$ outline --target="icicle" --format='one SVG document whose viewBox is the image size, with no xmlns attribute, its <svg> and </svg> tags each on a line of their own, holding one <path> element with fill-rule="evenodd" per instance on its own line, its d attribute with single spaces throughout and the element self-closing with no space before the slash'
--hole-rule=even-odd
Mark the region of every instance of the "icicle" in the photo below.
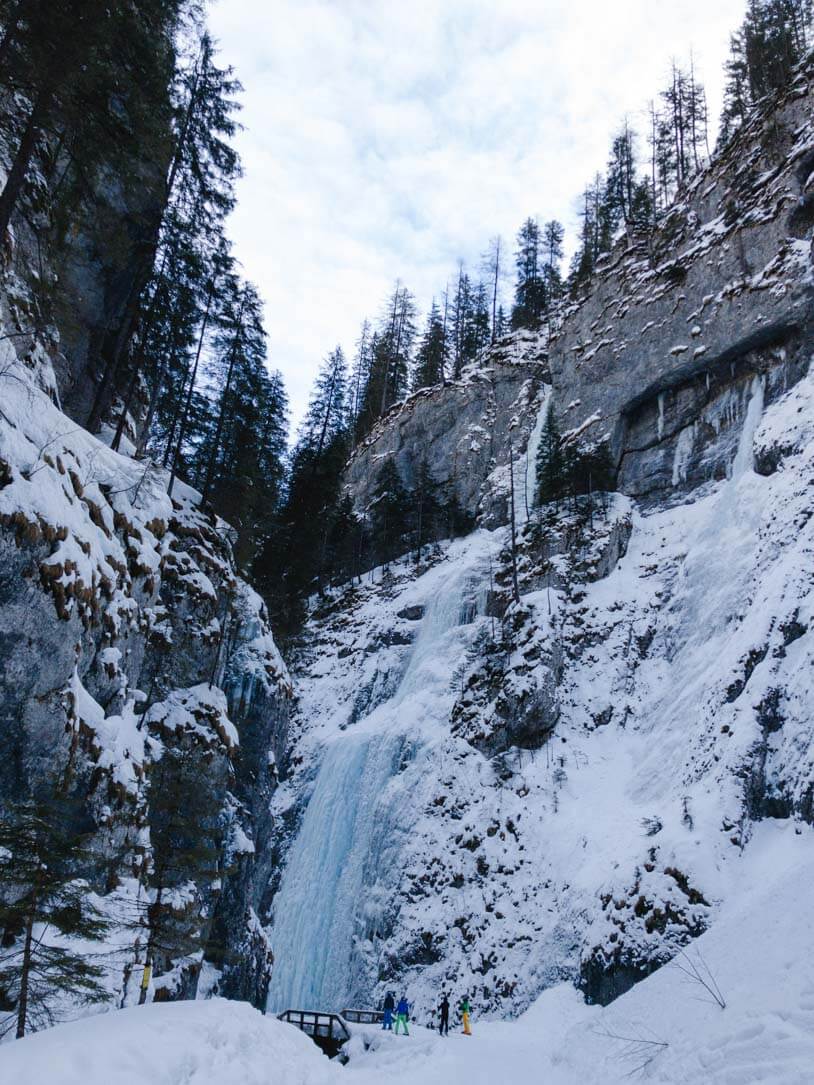
<svg viewBox="0 0 814 1085">
<path fill-rule="evenodd" d="M 754 467 L 754 437 L 762 416 L 764 399 L 764 379 L 762 375 L 756 375 L 751 382 L 749 403 L 740 436 L 736 455 L 731 469 L 730 476 L 733 480 L 737 480 Z"/>
</svg>

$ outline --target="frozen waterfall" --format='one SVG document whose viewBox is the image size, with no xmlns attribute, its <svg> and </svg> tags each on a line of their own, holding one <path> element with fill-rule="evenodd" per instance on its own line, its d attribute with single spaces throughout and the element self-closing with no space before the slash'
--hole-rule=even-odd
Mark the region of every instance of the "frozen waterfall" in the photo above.
<svg viewBox="0 0 814 1085">
<path fill-rule="evenodd" d="M 272 938 L 275 962 L 267 1003 L 269 1013 L 291 1008 L 339 1010 L 364 992 L 356 944 L 385 915 L 388 901 L 376 899 L 376 877 L 395 859 L 402 834 L 410 830 L 410 797 L 398 776 L 407 764 L 420 759 L 423 748 L 446 733 L 452 698 L 450 679 L 474 633 L 473 623 L 483 603 L 482 585 L 488 582 L 488 557 L 499 541 L 498 535 L 477 531 L 454 560 L 435 567 L 423 576 L 426 588 L 425 612 L 394 696 L 348 730 L 337 734 L 326 746 L 297 838 L 293 843 L 275 902 Z"/>
</svg>

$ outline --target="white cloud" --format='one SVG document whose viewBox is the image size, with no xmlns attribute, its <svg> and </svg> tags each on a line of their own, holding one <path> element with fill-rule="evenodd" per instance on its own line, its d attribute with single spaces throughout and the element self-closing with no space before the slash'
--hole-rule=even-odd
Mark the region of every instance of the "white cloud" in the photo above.
<svg viewBox="0 0 814 1085">
<path fill-rule="evenodd" d="M 373 316 L 397 276 L 412 288 L 423 306 L 442 291 L 460 256 L 474 266 L 489 237 L 499 232 L 509 241 L 526 215 L 562 218 L 573 230 L 575 201 L 584 183 L 604 165 L 611 134 L 626 114 L 635 123 L 664 83 L 671 57 L 688 58 L 691 49 L 714 111 L 718 111 L 728 36 L 742 18 L 744 0 L 673 0 L 665 5 L 648 0 L 582 0 L 412 0 L 218 0 L 209 18 L 225 61 L 234 65 L 245 88 L 242 132 L 237 141 L 246 168 L 230 230 L 246 274 L 256 282 L 266 303 L 272 362 L 285 373 L 295 421 L 301 415 L 318 362 L 338 342 L 351 349 L 363 317 Z"/>
</svg>

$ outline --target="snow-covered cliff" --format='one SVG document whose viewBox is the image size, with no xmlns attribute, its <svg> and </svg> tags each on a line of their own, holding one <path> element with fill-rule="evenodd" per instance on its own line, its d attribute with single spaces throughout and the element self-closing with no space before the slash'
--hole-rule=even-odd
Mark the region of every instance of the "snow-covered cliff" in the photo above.
<svg viewBox="0 0 814 1085">
<path fill-rule="evenodd" d="M 208 979 L 228 995 L 263 1002 L 271 963 L 268 944 L 257 917 L 269 877 L 266 844 L 270 827 L 268 804 L 276 782 L 274 752 L 283 757 L 291 683 L 272 639 L 262 599 L 235 573 L 228 526 L 200 508 L 198 495 L 178 483 L 169 497 L 166 471 L 115 453 L 61 411 L 51 354 L 42 340 L 18 355 L 10 337 L 0 344 L 0 807 L 9 811 L 31 796 L 64 795 L 76 803 L 104 862 L 87 871 L 102 908 L 115 920 L 106 979 L 112 1002 L 134 998 L 148 939 L 149 877 L 158 823 L 167 817 L 167 795 L 181 790 L 181 774 L 195 782 L 197 830 L 218 856 L 207 866 L 191 861 L 167 874 L 165 892 L 178 934 L 153 949 L 155 987 L 165 998 L 195 993 L 204 955 L 209 959 Z"/>
<path fill-rule="evenodd" d="M 812 822 L 814 783 L 811 719 L 814 419 L 810 181 L 814 152 L 811 65 L 773 109 L 757 115 L 726 154 L 698 178 L 647 248 L 623 239 L 586 298 L 566 313 L 550 342 L 531 350 L 541 371 L 533 393 L 496 412 L 456 385 L 414 397 L 389 415 L 348 469 L 349 489 L 362 507 L 372 460 L 393 454 L 403 474 L 426 450 L 465 448 L 478 412 L 491 419 L 493 450 L 466 500 L 484 525 L 469 538 L 440 546 L 421 569 L 409 558 L 315 602 L 292 673 L 298 697 L 292 733 L 292 773 L 275 797 L 278 850 L 285 863 L 274 901 L 271 937 L 278 963 L 269 1004 L 368 1002 L 402 986 L 423 1013 L 443 987 L 469 991 L 480 1011 L 517 1014 L 545 987 L 570 978 L 594 1001 L 608 1002 L 710 926 L 735 885 L 733 873 L 761 818 Z M 609 436 L 618 472 L 618 493 L 526 511 L 527 473 L 548 403 L 576 443 Z M 507 495 L 513 457 L 518 525 L 517 599 L 512 586 Z M 483 369 L 498 382 L 503 364 L 486 360 Z"/>
</svg>

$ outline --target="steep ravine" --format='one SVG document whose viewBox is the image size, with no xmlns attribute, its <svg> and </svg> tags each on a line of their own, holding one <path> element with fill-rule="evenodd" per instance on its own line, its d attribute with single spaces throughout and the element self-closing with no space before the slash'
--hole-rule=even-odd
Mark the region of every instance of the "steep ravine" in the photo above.
<svg viewBox="0 0 814 1085">
<path fill-rule="evenodd" d="M 75 269 L 88 303 L 68 330 L 43 321 L 24 270 L 33 266 L 31 239 L 22 234 L 2 272 L 0 382 L 0 805 L 57 789 L 77 803 L 105 867 L 84 872 L 110 916 L 144 915 L 144 892 L 171 794 L 217 859 L 167 879 L 176 943 L 156 950 L 152 995 L 163 1000 L 217 992 L 274 1008 L 301 1001 L 335 1009 L 403 987 L 424 1014 L 443 985 L 471 993 L 478 1012 L 513 1016 L 561 978 L 578 983 L 590 1000 L 607 1001 L 666 961 L 712 923 L 760 818 L 814 821 L 814 754 L 811 715 L 814 465 L 812 202 L 814 132 L 810 65 L 772 108 L 758 112 L 724 156 L 696 178 L 652 238 L 621 237 L 590 288 L 545 335 L 508 337 L 453 383 L 423 391 L 390 410 L 351 459 L 344 481 L 358 511 L 368 509 L 381 465 L 391 455 L 408 484 L 422 460 L 478 528 L 465 538 L 430 547 L 315 600 L 289 674 L 276 649 L 261 599 L 236 573 L 229 528 L 156 466 L 116 454 L 80 426 L 93 383 L 91 339 L 117 319 L 103 297 L 104 260 Z M 548 408 L 577 445 L 607 437 L 617 470 L 617 492 L 542 511 L 533 507 L 534 449 Z M 146 950 L 146 925 L 128 925 L 107 975 L 111 1004 L 134 1002 Z M 508 522 L 512 476 L 517 516 L 518 599 L 513 598 Z"/>
</svg>

